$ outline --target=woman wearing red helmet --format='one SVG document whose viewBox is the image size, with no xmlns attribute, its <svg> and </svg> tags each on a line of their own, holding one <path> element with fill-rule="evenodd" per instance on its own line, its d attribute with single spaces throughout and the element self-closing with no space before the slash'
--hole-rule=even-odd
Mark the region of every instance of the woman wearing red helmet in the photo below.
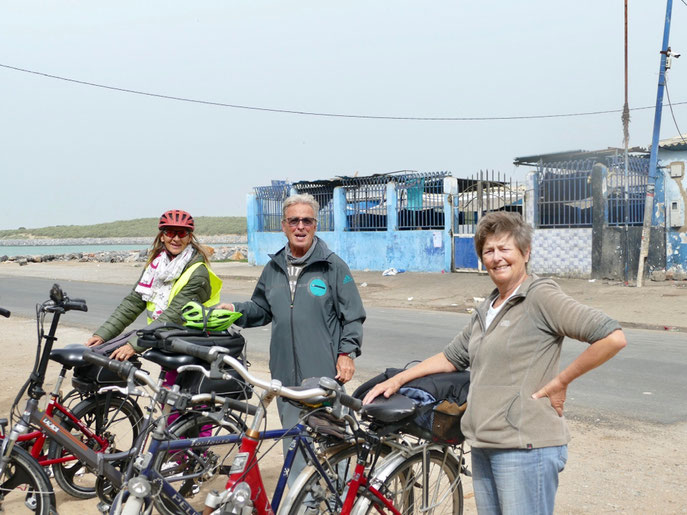
<svg viewBox="0 0 687 515">
<path fill-rule="evenodd" d="M 147 260 L 145 269 L 132 291 L 126 296 L 108 319 L 84 345 L 89 346 L 99 345 L 120 335 L 143 311 L 147 311 L 148 323 L 173 323 L 181 325 L 183 321 L 181 313 L 182 308 L 188 301 L 196 301 L 208 306 L 218 304 L 222 282 L 210 269 L 208 254 L 200 244 L 193 233 L 195 226 L 193 218 L 189 213 L 181 210 L 170 210 L 161 215 L 158 226 L 159 231 L 155 238 Z M 139 349 L 136 345 L 136 337 L 133 333 L 126 343 L 112 352 L 109 357 L 127 361 Z"/>
</svg>

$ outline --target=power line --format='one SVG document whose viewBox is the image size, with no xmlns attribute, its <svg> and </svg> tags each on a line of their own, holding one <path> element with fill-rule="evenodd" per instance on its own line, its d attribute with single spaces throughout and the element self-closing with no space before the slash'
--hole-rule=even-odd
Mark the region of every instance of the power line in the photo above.
<svg viewBox="0 0 687 515">
<path fill-rule="evenodd" d="M 674 124 L 679 135 L 683 142 L 687 144 L 687 142 L 683 136 L 682 137 L 682 132 L 680 130 L 675 116 L 670 98 L 670 96 L 668 86 L 668 82 L 666 79 L 665 84 L 665 89 L 669 107 Z"/>
<path fill-rule="evenodd" d="M 275 113 L 337 118 L 381 120 L 422 121 L 500 121 L 578 117 L 617 113 L 621 113 L 624 109 L 615 109 L 581 112 L 538 115 L 506 116 L 456 117 L 423 117 L 401 116 L 384 116 L 334 113 L 305 111 L 233 104 L 154 93 L 89 82 L 27 69 L 12 66 L 0 63 L 0 67 L 12 70 L 58 80 L 115 91 L 163 99 L 221 107 L 246 110 Z M 633 111 L 652 109 L 656 106 L 646 106 L 629 109 Z M 679 105 L 687 104 L 687 101 L 673 103 Z"/>
</svg>

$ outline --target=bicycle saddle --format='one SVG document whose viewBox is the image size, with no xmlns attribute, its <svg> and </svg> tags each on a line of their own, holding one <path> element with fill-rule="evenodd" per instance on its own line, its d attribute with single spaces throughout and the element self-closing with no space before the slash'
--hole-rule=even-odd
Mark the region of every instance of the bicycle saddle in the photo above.
<svg viewBox="0 0 687 515">
<path fill-rule="evenodd" d="M 378 421 L 389 423 L 398 422 L 415 414 L 417 407 L 415 401 L 401 394 L 395 394 L 388 398 L 381 396 L 377 397 L 369 404 L 362 406 L 361 413 Z"/>
<path fill-rule="evenodd" d="M 199 359 L 185 354 L 171 354 L 158 349 L 151 349 L 141 355 L 146 359 L 160 366 L 164 369 L 168 369 L 175 370 L 184 365 L 190 365 L 194 364 L 208 366 L 206 363 Z"/>
<path fill-rule="evenodd" d="M 83 352 L 89 348 L 80 344 L 69 344 L 65 348 L 57 349 L 53 349 L 50 353 L 50 359 L 60 364 L 69 369 L 86 365 L 88 364 L 83 359 Z"/>
</svg>

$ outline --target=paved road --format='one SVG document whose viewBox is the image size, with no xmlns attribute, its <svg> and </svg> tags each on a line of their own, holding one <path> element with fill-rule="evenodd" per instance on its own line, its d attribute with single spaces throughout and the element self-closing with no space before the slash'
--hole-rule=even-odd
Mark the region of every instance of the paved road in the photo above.
<svg viewBox="0 0 687 515">
<path fill-rule="evenodd" d="M 687 421 L 687 404 L 684 399 L 687 388 L 687 334 L 628 329 L 626 333 L 630 345 L 615 358 L 598 370 L 593 371 L 574 382 L 569 391 L 567 407 L 570 413 L 604 420 L 615 413 L 629 418 L 660 423 Z M 467 315 L 434 311 L 380 308 L 367 308 L 368 318 L 365 324 L 364 354 L 356 363 L 360 376 L 368 377 L 388 367 L 399 367 L 410 361 L 423 358 L 440 351 L 444 346 L 468 321 Z M 71 297 L 81 297 L 88 300 L 89 313 L 71 312 L 62 319 L 63 323 L 95 329 L 111 312 L 131 287 L 126 286 L 61 280 L 61 285 Z M 47 279 L 0 277 L 0 306 L 10 309 L 15 315 L 30 317 L 34 316 L 36 302 L 46 299 L 52 282 Z M 266 355 L 269 347 L 269 327 L 245 330 L 249 355 Z M 585 344 L 567 339 L 563 347 L 563 362 L 567 363 L 584 350 Z M 238 296 L 228 300 L 246 300 Z M 138 325 L 142 326 L 146 322 L 141 318 Z"/>
</svg>

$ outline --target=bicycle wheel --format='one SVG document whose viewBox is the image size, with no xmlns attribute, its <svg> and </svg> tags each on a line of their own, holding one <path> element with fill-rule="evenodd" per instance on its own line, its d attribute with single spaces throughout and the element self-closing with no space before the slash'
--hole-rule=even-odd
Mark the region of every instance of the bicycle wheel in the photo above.
<svg viewBox="0 0 687 515">
<path fill-rule="evenodd" d="M 385 479 L 379 489 L 403 515 L 414 514 L 433 514 L 460 515 L 463 511 L 463 492 L 459 466 L 457 462 L 448 453 L 430 449 L 428 469 L 423 471 L 423 457 L 422 452 L 414 454 L 398 465 Z M 389 513 L 379 499 L 369 494 L 366 499 L 357 502 L 356 508 L 369 506 L 365 513 Z M 354 512 L 361 513 L 362 509 Z M 376 483 L 372 478 L 371 483 Z"/>
<path fill-rule="evenodd" d="M 317 470 L 313 471 L 296 496 L 289 511 L 289 515 L 305 515 L 319 513 L 338 513 L 343 505 L 337 506 L 337 497 L 341 504 L 345 499 L 347 485 L 353 475 L 357 460 L 358 448 L 354 443 L 343 448 L 335 447 L 322 458 L 321 463 L 336 491 L 335 493 L 329 488 L 324 478 Z M 392 448 L 385 445 L 380 448 L 379 453 L 380 460 L 392 452 Z"/>
<path fill-rule="evenodd" d="M 6 467 L 3 475 L 0 479 L 0 511 L 13 514 L 31 513 L 41 515 L 48 515 L 55 512 L 55 499 L 52 487 L 45 471 L 31 455 L 22 449 L 15 446 L 12 451 L 9 462 Z"/>
<path fill-rule="evenodd" d="M 118 394 L 108 396 L 100 394 L 88 398 L 76 405 L 72 411 L 73 415 L 92 431 L 108 441 L 108 446 L 105 452 L 111 453 L 131 449 L 141 429 L 143 414 L 138 404 L 125 396 Z M 69 495 L 84 499 L 95 497 L 96 493 L 95 485 L 97 476 L 76 460 L 53 464 L 52 469 L 57 484 Z M 95 439 L 86 437 L 74 423 L 63 416 L 57 417 L 61 425 L 91 448 L 97 451 L 102 448 Z M 50 460 L 70 455 L 61 445 L 51 441 L 48 456 Z"/>
<path fill-rule="evenodd" d="M 223 491 L 228 477 L 220 473 L 220 467 L 230 466 L 239 446 L 238 442 L 228 444 L 216 445 L 171 452 L 157 453 L 153 467 L 159 473 L 198 511 L 202 511 L 206 495 L 211 490 Z M 168 431 L 171 437 L 177 439 L 207 436 L 238 435 L 247 429 L 244 422 L 230 413 L 225 414 L 223 425 L 218 425 L 215 420 L 196 412 L 192 412 L 173 422 Z M 173 501 L 162 496 L 154 497 L 155 508 L 163 515 L 174 515 L 180 512 Z M 191 497 L 196 497 L 195 503 L 187 500 Z"/>
</svg>

